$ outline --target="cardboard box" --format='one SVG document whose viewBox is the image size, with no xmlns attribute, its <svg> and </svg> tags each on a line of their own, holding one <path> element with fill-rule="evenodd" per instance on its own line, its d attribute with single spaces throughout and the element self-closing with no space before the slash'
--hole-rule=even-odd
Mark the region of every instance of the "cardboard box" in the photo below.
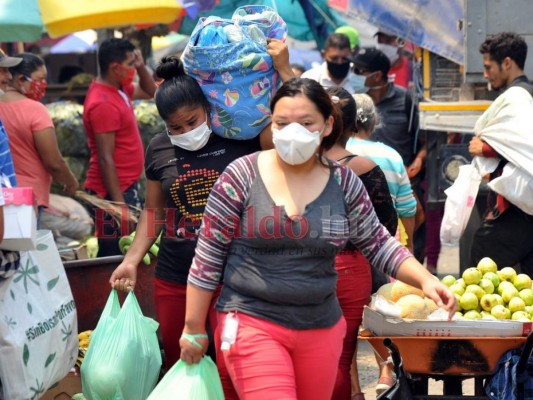
<svg viewBox="0 0 533 400">
<path fill-rule="evenodd" d="M 505 320 L 468 320 L 446 321 L 414 320 L 408 320 L 386 316 L 374 310 L 369 307 L 365 306 L 363 314 L 363 327 L 369 330 L 376 336 L 414 336 L 437 337 L 514 337 L 527 336 L 532 329 L 532 322 L 524 322 Z"/>
<path fill-rule="evenodd" d="M 26 251 L 35 249 L 36 241 L 36 217 L 33 205 L 34 201 L 33 189 L 28 187 L 22 187 L 18 188 L 2 188 L 5 203 L 4 208 L 4 236 L 3 240 L 0 244 L 0 248 L 6 250 Z"/>
<path fill-rule="evenodd" d="M 73 395 L 82 392 L 81 376 L 78 371 L 74 372 L 71 372 L 64 378 L 60 381 L 58 385 L 52 388 L 45 392 L 41 400 L 70 400 Z"/>
</svg>

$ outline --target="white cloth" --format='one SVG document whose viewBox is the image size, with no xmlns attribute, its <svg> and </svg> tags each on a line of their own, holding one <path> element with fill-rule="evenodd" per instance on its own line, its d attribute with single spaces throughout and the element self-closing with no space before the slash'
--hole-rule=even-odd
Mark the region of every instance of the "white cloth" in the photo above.
<svg viewBox="0 0 533 400">
<path fill-rule="evenodd" d="M 519 87 L 511 87 L 498 97 L 478 120 L 475 126 L 475 134 L 488 144 L 500 155 L 508 161 L 503 170 L 502 175 L 489 182 L 489 187 L 526 213 L 533 216 L 533 98 L 526 89 Z M 474 162 L 482 174 L 493 172 L 497 167 L 499 159 L 480 157 L 475 157 Z"/>
<path fill-rule="evenodd" d="M 350 70 L 347 76 L 341 83 L 337 85 L 331 78 L 327 69 L 327 62 L 322 63 L 322 64 L 304 72 L 300 78 L 306 78 L 314 80 L 321 84 L 325 88 L 334 86 L 338 86 L 342 87 L 346 90 L 351 94 L 355 93 L 357 88 L 352 84 L 352 80 L 356 75 Z M 358 94 L 360 91 L 358 89 Z"/>
</svg>

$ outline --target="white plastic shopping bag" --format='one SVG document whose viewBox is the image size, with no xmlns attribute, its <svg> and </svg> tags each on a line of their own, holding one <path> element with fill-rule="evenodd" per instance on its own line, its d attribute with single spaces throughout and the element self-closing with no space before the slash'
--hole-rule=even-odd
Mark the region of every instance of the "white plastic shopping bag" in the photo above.
<svg viewBox="0 0 533 400">
<path fill-rule="evenodd" d="M 73 297 L 66 274 L 51 232 L 47 230 L 37 231 L 36 250 L 21 252 L 21 265 L 15 274 L 7 280 L 0 281 L 0 285 L 7 285 L 4 296 L 0 300 L 0 380 L 2 384 L 3 399 L 18 400 L 39 399 L 46 390 L 66 376 L 75 363 L 78 351 L 77 313 Z"/>
<path fill-rule="evenodd" d="M 461 237 L 465 230 L 473 209 L 482 178 L 476 167 L 472 164 L 460 166 L 458 175 L 452 186 L 445 190 L 447 197 L 445 204 L 443 220 L 441 225 L 440 236 L 441 244 L 445 246 L 458 246 Z"/>
</svg>

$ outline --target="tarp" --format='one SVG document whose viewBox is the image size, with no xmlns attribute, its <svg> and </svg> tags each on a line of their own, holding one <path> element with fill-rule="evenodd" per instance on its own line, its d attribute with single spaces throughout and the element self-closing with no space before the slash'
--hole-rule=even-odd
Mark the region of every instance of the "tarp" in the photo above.
<svg viewBox="0 0 533 400">
<path fill-rule="evenodd" d="M 318 48 L 322 48 L 327 36 L 331 33 L 339 26 L 345 24 L 345 21 L 341 18 L 339 14 L 329 7 L 326 0 L 224 0 L 210 11 L 199 13 L 197 19 L 193 19 L 186 17 L 183 20 L 180 33 L 190 35 L 196 24 L 198 17 L 206 17 L 212 15 L 230 19 L 234 11 L 239 7 L 247 5 L 265 5 L 275 9 L 288 25 L 288 33 L 291 37 L 301 41 L 316 41 Z"/>
<path fill-rule="evenodd" d="M 371 0 L 330 0 L 329 4 L 349 16 L 365 20 L 388 33 L 396 35 L 410 41 L 415 44 L 460 64 L 464 63 L 463 33 L 457 28 L 459 20 L 463 19 L 464 11 L 463 0 Z"/>
<path fill-rule="evenodd" d="M 0 42 L 32 42 L 40 39 L 43 31 L 43 24 L 36 0 L 0 0 Z"/>
<path fill-rule="evenodd" d="M 96 50 L 97 35 L 96 31 L 91 29 L 75 33 L 67 36 L 58 42 L 50 48 L 50 53 L 54 54 L 69 53 L 84 53 L 89 51 Z"/>
<path fill-rule="evenodd" d="M 182 10 L 181 2 L 174 0 L 90 0 L 38 0 L 43 21 L 50 36 L 55 37 L 72 33 L 87 29 L 107 28 L 124 25 L 144 23 L 169 23 L 175 20 Z"/>
</svg>

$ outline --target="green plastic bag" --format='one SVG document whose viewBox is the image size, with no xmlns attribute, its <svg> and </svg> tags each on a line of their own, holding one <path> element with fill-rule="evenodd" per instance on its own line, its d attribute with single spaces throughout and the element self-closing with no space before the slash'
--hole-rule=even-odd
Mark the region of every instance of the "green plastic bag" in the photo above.
<svg viewBox="0 0 533 400">
<path fill-rule="evenodd" d="M 199 363 L 190 365 L 180 360 L 170 369 L 148 398 L 149 400 L 224 400 L 224 395 L 218 371 L 216 366 L 209 356 L 204 356 Z"/>
<path fill-rule="evenodd" d="M 162 359 L 156 332 L 159 324 L 151 318 L 144 317 L 133 292 L 129 293 L 121 310 L 116 290 L 112 290 L 95 330 L 92 335 L 89 347 L 81 368 L 82 388 L 84 396 L 89 400 L 145 400 L 153 389 L 158 380 Z"/>
</svg>

